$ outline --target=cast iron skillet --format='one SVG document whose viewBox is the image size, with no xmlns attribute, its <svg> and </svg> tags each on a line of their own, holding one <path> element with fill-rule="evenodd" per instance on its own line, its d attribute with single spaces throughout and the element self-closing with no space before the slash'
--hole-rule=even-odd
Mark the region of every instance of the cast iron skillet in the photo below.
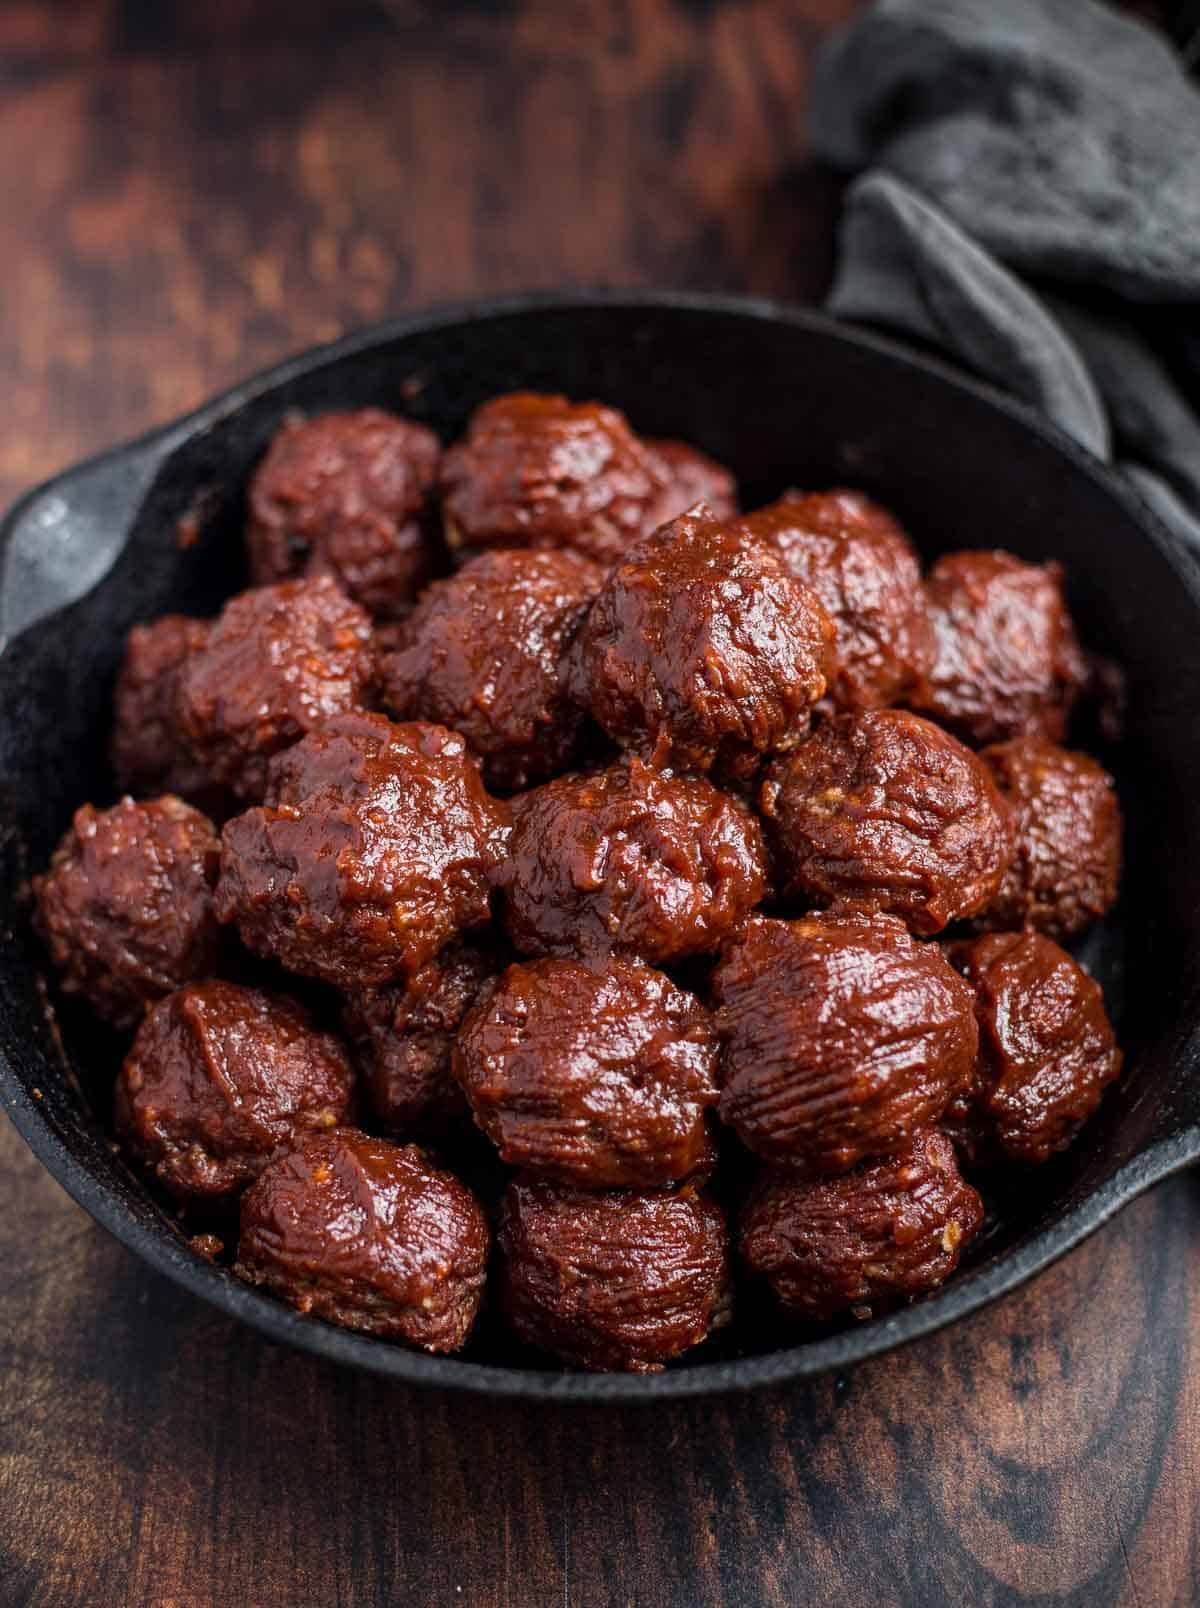
<svg viewBox="0 0 1200 1608">
<path fill-rule="evenodd" d="M 644 1401 L 765 1385 L 851 1364 L 945 1325 L 1033 1276 L 1154 1182 L 1200 1156 L 1200 590 L 1191 561 L 1129 490 L 1092 459 L 1023 410 L 929 361 L 811 314 L 751 301 L 669 294 L 614 294 L 516 300 L 419 316 L 356 335 L 252 379 L 184 420 L 64 474 L 22 501 L 0 531 L 0 1059 L 0 1099 L 30 1146 L 72 1197 L 152 1267 L 271 1337 L 394 1379 L 497 1395 L 580 1401 Z M 1087 957 L 1114 999 L 1129 1070 L 1073 1152 L 1013 1190 L 965 1270 L 939 1295 L 886 1319 L 800 1340 L 751 1301 L 749 1323 L 659 1376 L 599 1376 L 535 1370 L 486 1325 L 464 1360 L 430 1358 L 299 1315 L 193 1255 L 167 1215 L 114 1154 L 102 1125 L 112 1073 L 111 1049 L 83 1016 L 49 1016 L 19 884 L 44 862 L 78 802 L 112 798 L 104 757 L 111 684 L 127 627 L 169 610 L 206 614 L 242 582 L 240 487 L 285 411 L 376 404 L 412 414 L 451 438 L 485 397 L 525 385 L 616 403 L 648 434 L 688 438 L 735 467 L 749 507 L 789 486 L 860 485 L 895 509 L 926 551 L 992 545 L 1067 564 L 1073 605 L 1088 644 L 1121 660 L 1131 676 L 1130 736 L 1117 760 L 1129 825 L 1126 891 L 1119 912 L 1091 942 Z M 200 539 L 180 545 L 176 526 L 195 515 Z"/>
</svg>

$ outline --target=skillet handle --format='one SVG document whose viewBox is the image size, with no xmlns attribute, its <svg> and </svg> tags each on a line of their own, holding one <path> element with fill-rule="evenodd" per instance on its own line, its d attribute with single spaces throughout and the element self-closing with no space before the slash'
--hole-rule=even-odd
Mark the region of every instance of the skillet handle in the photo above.
<svg viewBox="0 0 1200 1608">
<path fill-rule="evenodd" d="M 137 511 L 158 470 L 174 444 L 175 431 L 163 431 L 73 467 L 21 499 L 0 525 L 0 648 L 30 626 L 79 600 L 109 572 L 126 544 Z"/>
</svg>

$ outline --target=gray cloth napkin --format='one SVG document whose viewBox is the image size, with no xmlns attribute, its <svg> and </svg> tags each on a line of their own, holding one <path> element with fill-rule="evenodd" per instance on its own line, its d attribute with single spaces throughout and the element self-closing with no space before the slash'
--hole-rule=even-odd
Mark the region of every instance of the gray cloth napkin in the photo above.
<svg viewBox="0 0 1200 1608">
<path fill-rule="evenodd" d="M 1165 521 L 1200 553 L 1200 220 L 1200 98 L 1170 47 L 1152 30 L 1092 0 L 879 0 L 830 45 L 818 66 L 812 98 L 812 131 L 817 154 L 842 169 L 865 170 L 848 191 L 840 231 L 839 263 L 828 306 L 834 315 L 911 335 L 1047 414 L 1060 428 L 1129 477 Z"/>
</svg>

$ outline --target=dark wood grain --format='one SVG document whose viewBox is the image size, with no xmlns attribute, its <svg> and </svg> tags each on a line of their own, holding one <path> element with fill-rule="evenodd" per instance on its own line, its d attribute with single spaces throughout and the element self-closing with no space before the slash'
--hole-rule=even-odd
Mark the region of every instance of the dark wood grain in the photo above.
<svg viewBox="0 0 1200 1608">
<path fill-rule="evenodd" d="M 0 10 L 0 254 L 4 267 L 0 369 L 10 380 L 0 448 L 0 496 L 7 497 L 58 464 L 189 407 L 268 359 L 408 306 L 490 292 L 580 284 L 688 284 L 809 295 L 823 282 L 829 250 L 832 186 L 804 162 L 803 94 L 813 54 L 829 22 L 852 11 L 855 0 L 808 0 L 803 4 L 583 0 L 453 5 L 444 0 L 289 4 L 273 0 L 204 7 L 155 0 L 11 1 Z"/>
<path fill-rule="evenodd" d="M 1200 1572 L 1200 1323 L 1191 1324 L 1200 1264 L 1200 1197 L 1191 1178 L 1167 1184 L 1022 1293 L 916 1348 L 804 1388 L 640 1411 L 548 1410 L 404 1392 L 271 1347 L 153 1277 L 79 1213 L 6 1127 L 0 1130 L 0 1606 L 409 1604 L 728 1605 L 1193 1604 Z M 478 0 L 472 4 L 231 0 L 208 6 L 149 0 L 11 0 L 0 8 L 0 370 L 6 381 L 0 495 L 6 498 L 66 461 L 178 411 L 255 366 L 359 322 L 431 300 L 537 285 L 675 283 L 811 297 L 827 275 L 835 188 L 805 163 L 803 97 L 816 47 L 854 1 Z"/>
</svg>

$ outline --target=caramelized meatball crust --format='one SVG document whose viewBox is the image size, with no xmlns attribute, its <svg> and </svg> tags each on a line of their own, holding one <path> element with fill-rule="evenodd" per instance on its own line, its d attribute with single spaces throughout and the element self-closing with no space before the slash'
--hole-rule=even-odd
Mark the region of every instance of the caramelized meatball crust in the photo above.
<svg viewBox="0 0 1200 1608">
<path fill-rule="evenodd" d="M 1040 737 L 1024 737 L 985 749 L 981 755 L 1014 813 L 1016 853 L 997 895 L 978 920 L 980 926 L 1004 930 L 1029 925 L 1061 941 L 1076 937 L 1108 912 L 1116 900 L 1121 870 L 1121 813 L 1113 779 L 1098 762 L 1082 752 L 1062 749 Z"/>
<path fill-rule="evenodd" d="M 904 530 L 883 508 L 856 492 L 838 491 L 804 494 L 791 490 L 776 502 L 743 517 L 738 526 L 777 551 L 791 572 L 812 589 L 835 624 L 838 665 L 829 687 L 829 700 L 836 709 L 855 710 L 891 705 L 920 684 L 932 661 L 933 639 L 918 557 Z"/>
<path fill-rule="evenodd" d="M 434 583 L 425 593 L 403 631 L 399 648 L 384 659 L 381 672 L 385 701 L 397 718 L 430 720 L 460 731 L 481 760 L 488 787 L 511 792 L 564 770 L 577 753 L 585 716 L 566 688 L 565 655 L 604 574 L 597 566 L 571 552 L 517 550 L 488 552 L 468 562 L 452 578 Z"/>
<path fill-rule="evenodd" d="M 821 724 L 807 741 L 769 769 L 759 795 L 784 896 L 808 902 L 856 901 L 899 915 L 916 933 L 934 934 L 952 921 L 978 913 L 994 900 L 1015 852 L 1011 814 L 985 764 L 947 732 L 904 710 L 878 710 L 838 717 Z"/>
<path fill-rule="evenodd" d="M 308 1012 L 291 999 L 213 979 L 180 989 L 156 1005 L 142 1023 L 117 1081 L 114 1124 L 124 1145 L 175 1197 L 204 1202 L 236 1194 L 256 1178 L 278 1146 L 343 1123 L 353 1110 L 354 1078 L 349 1057 L 337 1038 L 314 1029 Z"/>
<path fill-rule="evenodd" d="M 85 804 L 32 889 L 33 924 L 70 994 L 128 1035 L 112 1101 L 115 1137 L 156 1196 L 170 1195 L 195 1253 L 227 1262 L 240 1209 L 236 1274 L 308 1315 L 439 1354 L 464 1346 L 484 1301 L 519 1341 L 574 1368 L 651 1372 L 672 1364 L 732 1317 L 734 1213 L 745 1283 L 784 1326 L 866 1319 L 927 1295 L 953 1274 L 985 1218 L 970 1168 L 1007 1168 L 1011 1185 L 1071 1144 L 1123 1064 L 1100 988 L 1066 951 L 1117 900 L 1122 820 L 1113 780 L 1091 756 L 1060 747 L 1071 722 L 1111 735 L 1122 671 L 1081 651 L 1059 567 L 996 550 L 947 553 L 927 573 L 898 519 L 862 492 L 793 490 L 745 514 L 733 472 L 688 441 L 641 437 L 615 407 L 519 390 L 480 405 L 450 450 L 426 427 L 371 406 L 284 418 L 245 486 L 244 556 L 254 583 L 207 621 L 171 614 L 131 629 L 114 689 L 109 751 L 114 777 L 133 794 L 108 811 Z"/>
<path fill-rule="evenodd" d="M 935 1129 L 921 1129 L 893 1156 L 866 1162 L 837 1178 L 813 1180 L 786 1173 L 768 1174 L 746 1206 L 739 1225 L 739 1250 L 749 1270 L 767 1279 L 784 1308 L 806 1320 L 821 1322 L 851 1311 L 860 1320 L 931 1292 L 953 1274 L 963 1250 L 983 1225 L 984 1209 L 978 1193 L 961 1178 L 951 1140 Z"/>
<path fill-rule="evenodd" d="M 204 645 L 187 657 L 179 683 L 179 706 L 182 729 L 191 751 L 213 782 L 230 787 L 240 798 L 253 801 L 263 798 L 270 757 L 337 715 L 360 707 L 375 675 L 370 622 L 365 612 L 347 598 L 329 576 L 252 589 L 231 599 L 213 624 Z"/>
<path fill-rule="evenodd" d="M 734 932 L 767 891 L 766 855 L 760 828 L 745 806 L 704 780 L 657 771 L 634 758 L 590 775 L 562 777 L 515 800 L 511 852 L 500 874 L 508 930 L 516 947 L 528 955 L 630 953 L 657 965 L 715 949 Z"/>
<path fill-rule="evenodd" d="M 329 575 L 354 600 L 375 617 L 393 618 L 403 613 L 430 578 L 440 553 L 429 509 L 440 456 L 437 437 L 423 426 L 376 409 L 288 418 L 277 432 L 250 484 L 247 544 L 253 583 L 260 586 L 302 576 Z"/>
<path fill-rule="evenodd" d="M 1057 564 L 1029 565 L 1001 551 L 966 551 L 943 556 L 931 567 L 926 584 L 934 641 L 934 659 L 924 682 L 910 703 L 976 746 L 1030 734 L 1061 741 L 1072 710 L 1088 679 L 1088 671 L 1063 594 L 1061 567 Z"/>
<path fill-rule="evenodd" d="M 489 920 L 490 880 L 506 851 L 510 825 L 508 806 L 488 796 L 461 737 L 438 726 L 415 723 L 393 725 L 380 715 L 358 714 L 333 719 L 271 762 L 268 802 L 232 819 L 224 828 L 215 908 L 221 922 L 236 922 L 242 941 L 254 952 L 275 958 L 290 970 L 347 988 L 373 986 L 413 975 L 452 938 Z"/>
<path fill-rule="evenodd" d="M 454 1074 L 467 1095 L 477 1121 L 507 1163 L 585 1187 L 653 1187 L 684 1177 L 713 1160 L 704 1114 L 717 1103 L 717 1040 L 707 1011 L 699 1001 L 662 974 L 636 961 L 615 959 L 595 965 L 569 959 L 549 958 L 512 966 L 483 991 L 463 1026 L 453 1057 Z"/>
<path fill-rule="evenodd" d="M 649 754 L 655 764 L 707 771 L 718 758 L 731 763 L 790 748 L 807 732 L 812 707 L 824 693 L 834 666 L 834 625 L 813 592 L 786 569 L 776 554 L 732 525 L 720 525 L 702 504 L 638 542 L 609 575 L 583 625 L 575 647 L 577 686 L 598 722 L 616 741 Z"/>
<path fill-rule="evenodd" d="M 642 527 L 646 534 L 682 514 L 699 502 L 704 502 L 719 521 L 733 519 L 738 513 L 737 485 L 733 473 L 713 458 L 684 442 L 671 440 L 645 440 L 644 444 L 666 474 L 667 485 L 657 501 L 651 508 Z"/>
<path fill-rule="evenodd" d="M 281 1152 L 242 1199 L 238 1273 L 301 1310 L 339 1325 L 399 1341 L 432 1353 L 450 1353 L 462 1347 L 473 1325 L 482 1296 L 490 1239 L 486 1216 L 474 1196 L 453 1174 L 435 1167 L 419 1147 L 397 1145 L 344 1128 Z"/>
<path fill-rule="evenodd" d="M 451 1052 L 463 1020 L 483 985 L 497 974 L 497 958 L 490 949 L 468 942 L 453 943 L 419 969 L 408 982 L 355 990 L 346 997 L 343 1015 L 346 1031 L 354 1046 L 368 1106 L 376 1119 L 386 1128 L 401 1135 L 412 1133 L 439 1135 L 457 1128 L 470 1117 L 465 1098 L 451 1071 Z"/>
<path fill-rule="evenodd" d="M 34 877 L 35 925 L 57 970 L 63 991 L 83 996 L 100 1015 L 119 1028 L 134 1026 L 147 1006 L 183 983 L 217 969 L 220 936 L 212 905 L 220 846 L 212 822 L 173 794 L 140 802 L 127 798 L 104 812 L 86 804 L 77 810 L 44 875 Z"/>
<path fill-rule="evenodd" d="M 204 647 L 209 633 L 208 622 L 179 615 L 166 615 L 146 625 L 135 625 L 128 634 L 115 689 L 110 752 L 111 763 L 118 785 L 137 793 L 173 793 L 184 796 L 202 793 L 210 786 L 207 771 L 192 755 L 180 726 L 178 698 L 180 677 L 190 657 Z"/>
<path fill-rule="evenodd" d="M 1106 1088 L 1119 1074 L 1123 1060 L 1108 1019 L 1100 986 L 1060 947 L 1041 933 L 996 933 L 947 946 L 950 957 L 974 989 L 979 1031 L 979 1055 L 973 1080 L 956 1098 L 946 1114 L 946 1127 L 968 1158 L 980 1162 L 1001 1158 L 1038 1165 L 1069 1146 L 1099 1104 Z"/>
<path fill-rule="evenodd" d="M 669 469 L 634 435 L 622 413 L 594 402 L 573 403 L 561 396 L 519 392 L 493 399 L 475 411 L 464 439 L 445 452 L 440 477 L 447 543 L 461 555 L 492 547 L 572 548 L 605 567 L 616 561 L 641 532 L 669 482 Z"/>
<path fill-rule="evenodd" d="M 752 1151 L 771 1161 L 825 1174 L 846 1171 L 864 1158 L 900 1150 L 918 1128 L 937 1121 L 952 1096 L 967 1085 L 975 1062 L 978 1040 L 971 993 L 934 945 L 916 943 L 896 917 L 846 909 L 789 922 L 756 918 L 742 939 L 728 948 L 712 978 L 717 1026 L 722 1043 L 720 1116 Z"/>
<path fill-rule="evenodd" d="M 592 1193 L 520 1174 L 508 1187 L 498 1238 L 502 1255 L 499 1277 L 499 1301 L 514 1331 L 524 1342 L 592 1371 L 653 1372 L 702 1340 L 729 1317 L 730 1268 L 726 1226 L 721 1209 L 692 1182 L 672 1191 Z"/>
</svg>

